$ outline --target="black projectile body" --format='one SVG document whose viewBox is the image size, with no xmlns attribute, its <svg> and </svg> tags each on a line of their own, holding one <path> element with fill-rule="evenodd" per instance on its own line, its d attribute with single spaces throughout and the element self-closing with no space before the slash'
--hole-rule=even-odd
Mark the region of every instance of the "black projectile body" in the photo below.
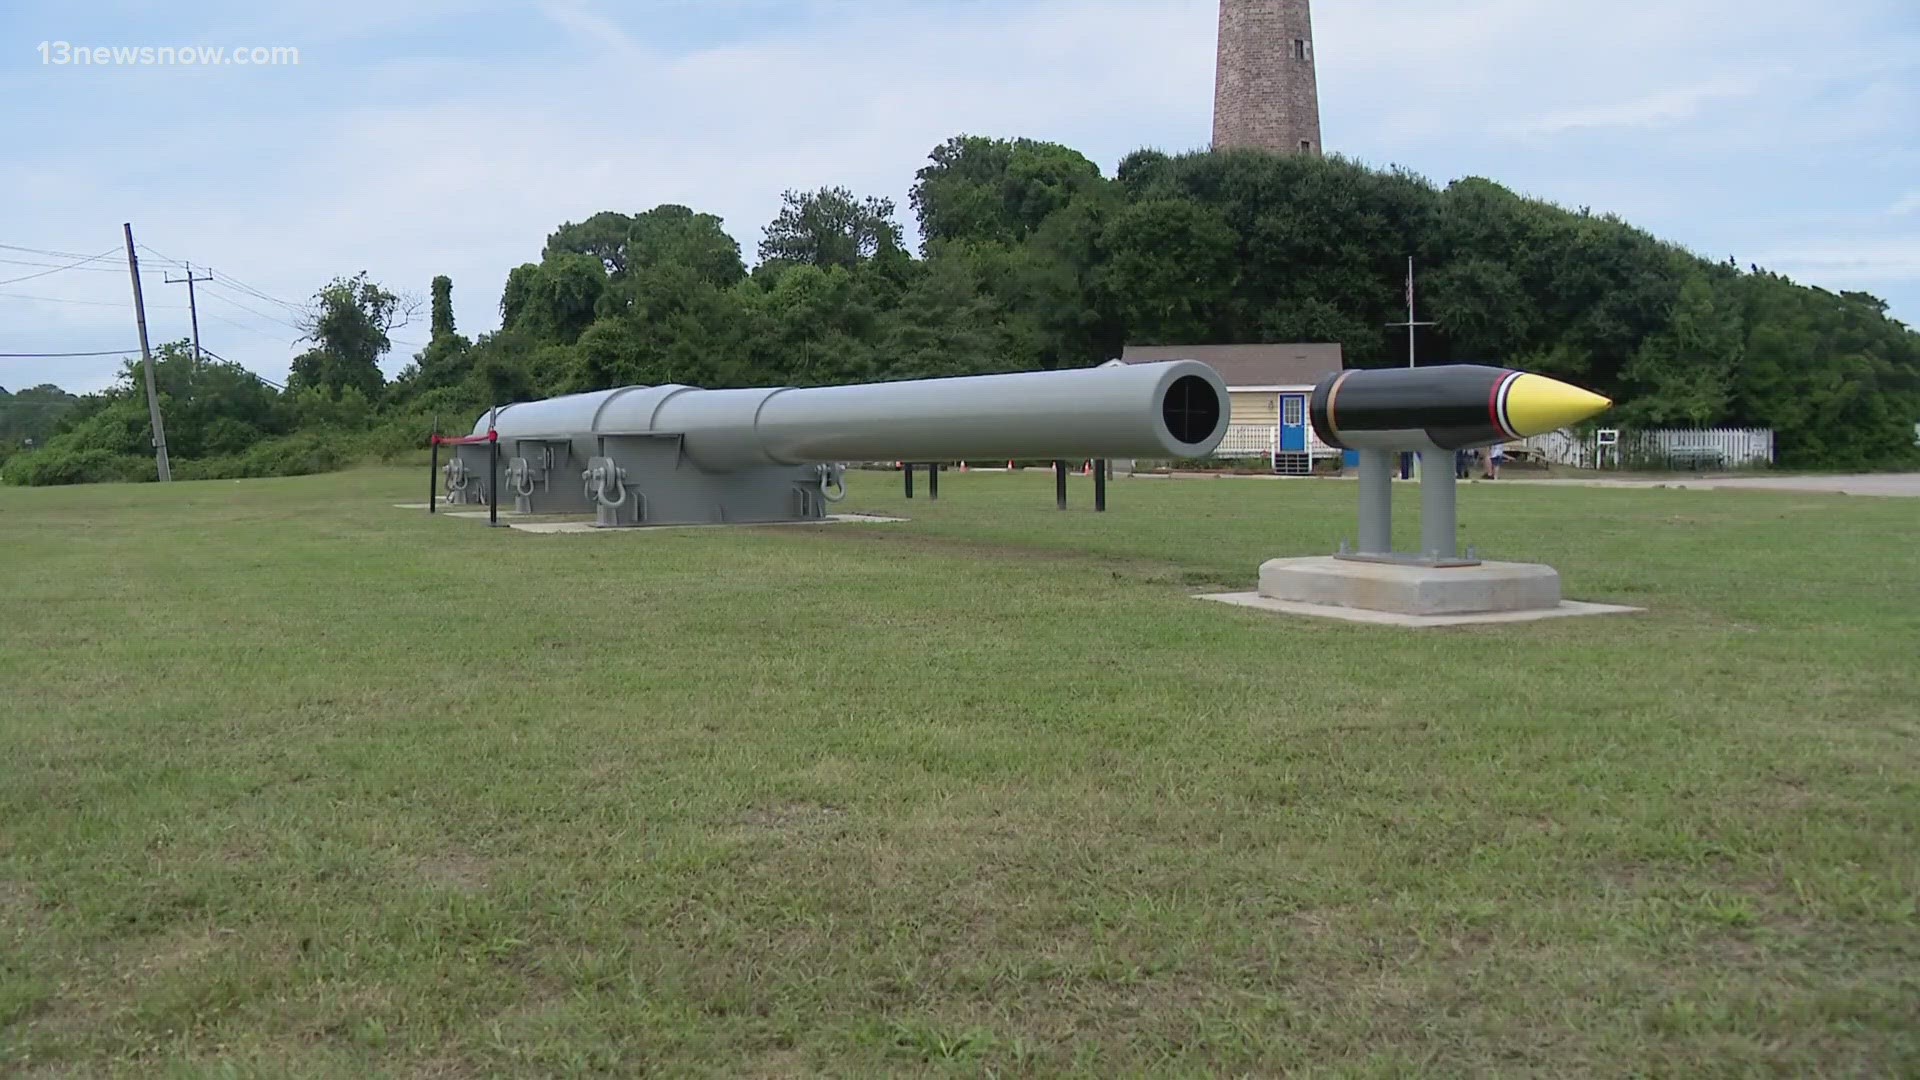
<svg viewBox="0 0 1920 1080">
<path fill-rule="evenodd" d="M 1341 449 L 1363 449 L 1448 451 L 1490 445 L 1522 438 L 1508 415 L 1508 399 L 1516 383 L 1525 378 L 1561 387 L 1551 380 L 1507 369 L 1475 365 L 1449 365 L 1422 368 L 1347 370 L 1322 381 L 1312 393 L 1310 419 L 1320 440 Z"/>
</svg>

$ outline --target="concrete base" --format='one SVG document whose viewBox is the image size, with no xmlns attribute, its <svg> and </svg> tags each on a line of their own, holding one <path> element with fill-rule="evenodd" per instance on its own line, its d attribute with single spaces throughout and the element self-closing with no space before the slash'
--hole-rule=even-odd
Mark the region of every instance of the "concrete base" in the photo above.
<svg viewBox="0 0 1920 1080">
<path fill-rule="evenodd" d="M 1261 566 L 1258 594 L 1271 600 L 1426 617 L 1469 615 L 1500 612 L 1555 610 L 1561 603 L 1559 576 L 1551 567 L 1537 564 L 1485 562 L 1476 565 L 1444 567 L 1346 560 L 1327 556 L 1271 560 Z"/>
<path fill-rule="evenodd" d="M 1269 599 L 1257 593 L 1206 594 L 1197 598 L 1281 614 L 1327 618 L 1359 623 L 1410 628 L 1433 628 L 1523 622 L 1555 618 L 1609 614 L 1637 613 L 1645 609 L 1633 607 L 1563 601 L 1553 608 L 1470 614 L 1426 616 Z"/>
<path fill-rule="evenodd" d="M 909 519 L 903 518 L 856 514 L 835 514 L 822 519 L 787 521 L 670 525 L 606 528 L 587 521 L 535 522 L 512 524 L 511 528 L 523 531 L 547 534 L 570 533 L 643 533 L 689 529 L 729 529 L 776 526 L 796 526 L 853 523 L 879 524 L 904 522 Z"/>
</svg>

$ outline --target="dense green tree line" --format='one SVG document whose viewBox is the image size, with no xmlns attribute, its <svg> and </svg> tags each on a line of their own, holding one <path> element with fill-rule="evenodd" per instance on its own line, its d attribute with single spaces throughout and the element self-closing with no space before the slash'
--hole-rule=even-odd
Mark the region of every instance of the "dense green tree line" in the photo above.
<svg viewBox="0 0 1920 1080">
<path fill-rule="evenodd" d="M 41 445 L 57 430 L 65 412 L 79 402 L 78 397 L 50 384 L 42 384 L 13 393 L 0 386 L 0 454 L 6 447 Z"/>
<path fill-rule="evenodd" d="M 322 287 L 286 395 L 174 348 L 161 363 L 176 455 L 228 458 L 301 434 L 344 433 L 342 455 L 416 447 L 429 429 L 460 430 L 491 403 L 633 383 L 814 384 L 1090 365 L 1117 356 L 1124 344 L 1335 341 L 1358 367 L 1405 363 L 1405 336 L 1386 327 L 1403 316 L 1406 258 L 1418 260 L 1425 316 L 1439 322 L 1420 339 L 1420 362 L 1493 362 L 1566 377 L 1616 397 L 1620 426 L 1759 426 L 1777 429 L 1783 465 L 1880 468 L 1910 460 L 1920 407 L 1920 336 L 1891 319 L 1875 297 L 1802 287 L 1758 268 L 1708 261 L 1609 216 L 1565 210 L 1473 177 L 1439 188 L 1412 174 L 1329 159 L 1256 153 L 1132 154 L 1109 179 L 1086 157 L 1057 144 L 963 136 L 936 147 L 910 193 L 922 251 L 909 253 L 892 202 L 837 188 L 787 193 L 749 268 L 718 217 L 671 204 L 634 214 L 609 211 L 555 229 L 536 260 L 512 269 L 500 299 L 501 329 L 472 340 L 455 332 L 448 278 L 432 282 L 432 339 L 395 381 L 384 382 L 377 363 L 409 307 L 363 274 Z M 144 409 L 132 381 L 66 410 L 48 453 L 104 452 L 121 461 L 144 451 Z"/>
</svg>

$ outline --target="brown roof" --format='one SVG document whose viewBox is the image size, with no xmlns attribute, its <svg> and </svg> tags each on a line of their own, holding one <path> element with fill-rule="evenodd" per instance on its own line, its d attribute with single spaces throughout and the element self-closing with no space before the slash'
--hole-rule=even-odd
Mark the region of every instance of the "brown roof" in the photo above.
<svg viewBox="0 0 1920 1080">
<path fill-rule="evenodd" d="M 1303 344 L 1247 344 L 1180 346 L 1127 346 L 1122 358 L 1125 362 L 1134 363 L 1189 359 L 1205 363 L 1214 368 L 1230 388 L 1261 386 L 1310 386 L 1345 368 L 1340 344 L 1307 343 Z"/>
</svg>

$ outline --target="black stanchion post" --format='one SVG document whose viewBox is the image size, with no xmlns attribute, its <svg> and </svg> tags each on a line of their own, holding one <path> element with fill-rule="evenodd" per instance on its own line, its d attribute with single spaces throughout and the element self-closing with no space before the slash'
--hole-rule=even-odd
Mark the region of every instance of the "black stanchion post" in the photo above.
<svg viewBox="0 0 1920 1080">
<path fill-rule="evenodd" d="M 1062 510 L 1067 509 L 1067 462 L 1063 460 L 1056 460 L 1054 464 L 1056 484 L 1056 501 L 1057 509 Z"/>
<path fill-rule="evenodd" d="M 938 501 L 938 482 L 940 467 L 940 462 L 933 462 L 928 464 L 928 492 L 930 501 Z"/>
<path fill-rule="evenodd" d="M 498 449 L 497 435 L 490 430 L 489 435 L 489 519 L 490 527 L 498 527 L 498 490 L 499 486 Z"/>
<path fill-rule="evenodd" d="M 1106 506 L 1107 460 L 1101 459 L 1093 462 L 1095 479 L 1094 492 L 1096 512 L 1105 512 Z"/>
<path fill-rule="evenodd" d="M 430 440 L 432 449 L 431 456 L 429 494 L 429 510 L 430 514 L 437 512 L 437 493 L 439 482 L 439 435 L 433 434 Z"/>
<path fill-rule="evenodd" d="M 914 497 L 914 465 L 910 462 L 903 462 L 904 484 L 904 490 L 905 498 L 911 501 Z"/>
</svg>

